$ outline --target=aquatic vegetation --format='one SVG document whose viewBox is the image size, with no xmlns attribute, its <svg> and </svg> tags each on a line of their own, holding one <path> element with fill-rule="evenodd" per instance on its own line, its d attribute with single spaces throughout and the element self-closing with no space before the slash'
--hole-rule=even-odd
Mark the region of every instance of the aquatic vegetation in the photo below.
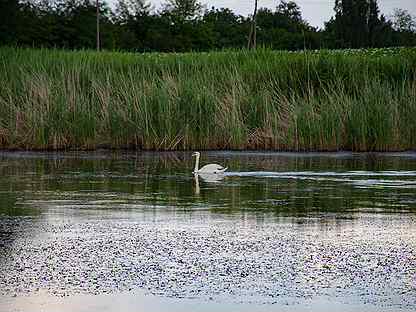
<svg viewBox="0 0 416 312">
<path fill-rule="evenodd" d="M 241 304 L 256 304 L 264 310 L 275 308 L 322 311 L 322 305 L 310 310 L 312 302 L 325 297 L 330 301 L 330 312 L 337 303 L 345 305 L 343 310 L 362 311 L 411 311 L 416 305 L 416 197 L 416 153 L 318 153 L 216 152 L 204 153 L 204 161 L 225 164 L 231 168 L 221 180 L 207 181 L 201 176 L 199 188 L 190 173 L 194 163 L 190 152 L 60 152 L 56 153 L 0 152 L 0 311 L 21 311 L 14 303 L 41 302 L 44 310 L 55 311 L 55 307 L 47 309 L 57 296 L 75 300 L 88 296 L 102 307 L 102 296 L 109 296 L 119 304 L 125 298 L 135 298 L 133 311 L 137 311 L 138 292 L 155 295 L 157 300 L 168 297 L 185 306 L 186 300 L 194 300 L 203 304 L 236 305 L 231 310 L 242 311 Z M 32 296 L 43 296 L 41 301 L 32 300 Z M 71 305 L 68 311 L 78 310 Z"/>
<path fill-rule="evenodd" d="M 213 149 L 338 150 L 371 151 L 404 150 L 416 148 L 416 49 L 387 49 L 301 52 L 295 53 L 265 50 L 174 54 L 154 53 L 142 54 L 81 51 L 77 52 L 7 48 L 0 48 L 0 70 L 2 77 L 0 88 L 0 148 L 19 149 L 93 149 L 103 147 L 166 150 Z"/>
</svg>

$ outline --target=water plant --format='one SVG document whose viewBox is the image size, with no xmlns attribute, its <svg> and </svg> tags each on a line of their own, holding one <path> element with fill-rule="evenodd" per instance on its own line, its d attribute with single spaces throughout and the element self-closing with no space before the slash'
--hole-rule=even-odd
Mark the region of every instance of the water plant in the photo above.
<svg viewBox="0 0 416 312">
<path fill-rule="evenodd" d="M 199 53 L 171 54 L 151 53 L 145 54 L 81 51 L 76 52 L 39 49 L 0 48 L 0 147 L 11 149 L 92 149 L 100 147 L 169 150 L 202 149 L 348 150 L 361 151 L 380 151 L 416 149 L 416 49 L 317 51 L 296 53 L 271 51 L 266 49 Z"/>
</svg>

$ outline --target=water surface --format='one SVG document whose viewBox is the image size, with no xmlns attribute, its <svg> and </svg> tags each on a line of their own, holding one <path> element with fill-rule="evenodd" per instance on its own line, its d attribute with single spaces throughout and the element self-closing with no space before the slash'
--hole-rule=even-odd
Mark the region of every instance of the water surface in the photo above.
<svg viewBox="0 0 416 312">
<path fill-rule="evenodd" d="M 121 305 L 123 310 L 186 311 L 204 310 L 273 311 L 333 310 L 346 311 L 411 311 L 416 305 L 416 153 L 366 154 L 337 153 L 333 154 L 311 153 L 306 154 L 274 153 L 207 152 L 202 154 L 202 163 L 219 163 L 230 168 L 224 176 L 193 176 L 191 153 L 97 153 L 0 153 L 0 310 L 31 311 L 41 305 L 45 311 L 63 310 L 116 310 Z"/>
</svg>

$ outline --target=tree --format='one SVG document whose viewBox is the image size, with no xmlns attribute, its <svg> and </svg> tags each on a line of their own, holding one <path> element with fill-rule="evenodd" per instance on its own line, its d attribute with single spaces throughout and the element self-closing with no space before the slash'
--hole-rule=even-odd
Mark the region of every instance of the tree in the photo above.
<svg viewBox="0 0 416 312">
<path fill-rule="evenodd" d="M 307 48 L 319 48 L 319 43 L 318 34 L 315 28 L 311 27 L 307 22 L 302 19 L 300 8 L 294 1 L 281 1 L 274 11 L 262 7 L 258 12 L 257 16 L 258 42 L 263 45 L 276 49 L 282 49 L 297 50 Z"/>
<path fill-rule="evenodd" d="M 416 46 L 416 22 L 412 16 L 407 10 L 399 9 L 395 9 L 390 21 L 394 29 L 393 36 L 394 45 L 399 46 Z"/>
<path fill-rule="evenodd" d="M 60 36 L 60 46 L 72 49 L 79 49 L 88 48 L 92 49 L 97 47 L 96 44 L 97 35 L 96 30 L 97 24 L 97 9 L 95 0 L 81 0 L 77 1 L 65 0 L 60 2 L 56 9 L 56 13 L 58 17 L 58 28 Z M 110 48 L 112 39 L 111 38 L 112 34 L 107 30 L 111 29 L 111 22 L 109 18 L 109 9 L 104 2 L 99 3 L 100 27 L 102 30 L 100 36 L 100 44 L 102 48 Z"/>
<path fill-rule="evenodd" d="M 416 31 L 416 22 L 413 18 L 409 11 L 402 9 L 396 8 L 393 13 L 391 18 L 393 26 L 396 31 L 403 32 L 411 32 Z"/>
<path fill-rule="evenodd" d="M 152 7 L 150 3 L 146 0 L 119 0 L 116 6 L 116 11 L 115 13 L 118 18 L 123 20 L 126 21 L 130 19 L 136 19 L 144 15 L 149 15 L 152 9 Z"/>
<path fill-rule="evenodd" d="M 369 8 L 367 0 L 336 0 L 335 9 L 336 14 L 335 16 L 335 20 L 337 28 L 337 35 L 344 41 L 345 47 L 360 48 L 368 45 L 368 22 Z"/>
<path fill-rule="evenodd" d="M 18 0 L 2 0 L 0 3 L 0 18 L 1 22 L 0 25 L 0 44 L 7 44 L 16 43 L 18 36 L 18 29 L 20 16 L 20 12 L 21 6 Z"/>
<path fill-rule="evenodd" d="M 116 6 L 115 12 L 113 20 L 115 25 L 116 38 L 118 47 L 125 50 L 145 51 L 149 49 L 149 33 L 154 26 L 153 22 L 156 17 L 151 14 L 153 9 L 148 0 L 119 0 Z"/>
<path fill-rule="evenodd" d="M 282 0 L 278 5 L 276 9 L 276 13 L 280 14 L 280 15 L 285 17 L 293 22 L 298 23 L 303 23 L 300 8 L 294 1 L 289 1 L 289 2 Z"/>
<path fill-rule="evenodd" d="M 210 41 L 212 41 L 212 47 L 219 49 L 222 48 L 241 48 L 247 45 L 247 39 L 246 35 L 249 28 L 248 23 L 244 17 L 235 14 L 234 12 L 227 8 L 217 9 L 213 7 L 204 13 L 202 20 L 202 25 L 205 29 L 205 31 L 209 33 L 211 37 Z"/>
<path fill-rule="evenodd" d="M 248 39 L 248 49 L 254 49 L 256 48 L 257 40 L 257 26 L 256 22 L 258 6 L 258 0 L 254 0 L 254 12 L 251 20 L 251 24 L 250 31 Z"/>
<path fill-rule="evenodd" d="M 169 12 L 173 16 L 181 20 L 192 20 L 202 12 L 202 4 L 197 0 L 168 0 L 164 8 L 164 12 Z"/>
<path fill-rule="evenodd" d="M 119 0 L 114 12 L 105 3 L 109 0 L 99 0 L 100 44 L 103 49 L 109 49 L 135 51 L 161 51 L 165 52 L 178 51 L 205 51 L 214 49 L 253 47 L 260 45 L 274 49 L 297 50 L 301 49 L 361 47 L 416 46 L 416 22 L 407 10 L 396 10 L 389 21 L 379 12 L 377 0 L 335 0 L 335 16 L 326 24 L 324 31 L 318 31 L 303 20 L 299 6 L 293 0 L 279 0 L 274 10 L 259 7 L 261 1 L 253 0 L 254 14 L 249 17 L 243 17 L 226 8 L 205 10 L 198 0 L 168 0 L 163 10 L 157 12 L 150 6 L 151 0 Z M 92 49 L 96 47 L 96 0 L 0 0 L 0 45 L 11 45 L 37 47 L 54 47 L 72 49 Z"/>
<path fill-rule="evenodd" d="M 388 38 L 390 31 L 390 25 L 383 15 L 380 15 L 377 0 L 336 0 L 334 9 L 335 11 L 335 17 L 325 24 L 326 37 L 335 42 L 336 47 L 341 48 L 350 48 L 373 47 L 383 44 L 384 39 Z"/>
</svg>

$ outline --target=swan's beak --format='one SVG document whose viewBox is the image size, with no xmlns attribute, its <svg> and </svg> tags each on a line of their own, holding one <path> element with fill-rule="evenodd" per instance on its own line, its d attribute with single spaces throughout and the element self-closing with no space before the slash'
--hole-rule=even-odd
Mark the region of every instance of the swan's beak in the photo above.
<svg viewBox="0 0 416 312">
<path fill-rule="evenodd" d="M 197 156 L 197 153 L 195 151 L 192 155 L 192 157 L 195 156 Z"/>
</svg>

